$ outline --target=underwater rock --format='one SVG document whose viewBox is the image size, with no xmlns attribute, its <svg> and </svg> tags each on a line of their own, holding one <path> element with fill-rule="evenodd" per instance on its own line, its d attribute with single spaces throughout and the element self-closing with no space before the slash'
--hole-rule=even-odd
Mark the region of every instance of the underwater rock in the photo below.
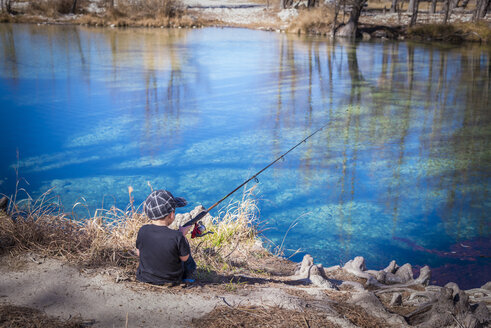
<svg viewBox="0 0 491 328">
<path fill-rule="evenodd" d="M 393 306 L 398 306 L 402 305 L 402 295 L 399 293 L 394 293 L 391 300 L 390 305 Z"/>
</svg>

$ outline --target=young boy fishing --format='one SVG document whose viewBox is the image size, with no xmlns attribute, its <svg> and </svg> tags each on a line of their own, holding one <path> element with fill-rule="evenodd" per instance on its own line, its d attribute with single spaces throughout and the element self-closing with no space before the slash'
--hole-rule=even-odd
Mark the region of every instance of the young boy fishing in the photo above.
<svg viewBox="0 0 491 328">
<path fill-rule="evenodd" d="M 144 225 L 139 230 L 136 242 L 137 254 L 139 257 L 139 265 L 137 271 L 136 276 L 139 281 L 158 285 L 183 282 L 189 283 L 194 282 L 192 275 L 196 269 L 196 264 L 191 255 L 190 248 L 186 236 L 192 226 L 180 227 L 178 231 L 168 228 L 175 218 L 175 208 L 186 206 L 187 202 L 184 198 L 174 197 L 169 191 L 163 190 L 156 190 L 151 193 L 144 202 L 144 211 L 147 216 L 151 220 L 151 224 Z"/>
</svg>

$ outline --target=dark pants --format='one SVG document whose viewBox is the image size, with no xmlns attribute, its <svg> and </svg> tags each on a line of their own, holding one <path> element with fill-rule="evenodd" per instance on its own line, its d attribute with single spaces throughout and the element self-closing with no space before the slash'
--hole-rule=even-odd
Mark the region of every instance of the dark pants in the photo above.
<svg viewBox="0 0 491 328">
<path fill-rule="evenodd" d="M 192 275 L 196 270 L 197 266 L 190 253 L 188 260 L 187 260 L 184 262 L 182 262 L 184 272 L 183 275 L 182 279 L 187 279 L 191 277 Z"/>
</svg>

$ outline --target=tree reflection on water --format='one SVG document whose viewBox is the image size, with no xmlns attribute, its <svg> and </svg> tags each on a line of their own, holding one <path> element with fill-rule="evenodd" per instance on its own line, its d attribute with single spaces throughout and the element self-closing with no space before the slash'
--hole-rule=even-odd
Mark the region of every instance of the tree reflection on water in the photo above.
<svg viewBox="0 0 491 328">
<path fill-rule="evenodd" d="M 0 64 L 2 108 L 6 123 L 1 151 L 6 155 L 0 163 L 3 176 L 9 176 L 17 147 L 21 152 L 20 170 L 40 193 L 54 186 L 68 205 L 83 196 L 94 209 L 104 195 L 113 194 L 116 206 L 125 207 L 127 186 L 132 184 L 136 201 L 145 199 L 148 180 L 156 187 L 166 187 L 199 203 L 210 204 L 325 123 L 324 129 L 265 173 L 260 186 L 262 215 L 273 227 L 264 234 L 279 242 L 293 219 L 307 216 L 287 238 L 287 248 L 302 248 L 327 265 L 346 261 L 356 255 L 366 256 L 369 266 L 384 266 L 392 258 L 416 264 L 443 265 L 438 252 L 421 252 L 425 250 L 447 249 L 458 241 L 489 236 L 489 172 L 491 153 L 489 145 L 490 117 L 490 49 L 477 45 L 418 44 L 406 42 L 355 43 L 254 31 L 218 29 L 189 30 L 157 29 L 96 29 L 79 27 L 33 26 L 2 24 L 0 30 L 2 60 Z M 11 181 L 0 186 L 7 195 L 15 183 Z"/>
</svg>

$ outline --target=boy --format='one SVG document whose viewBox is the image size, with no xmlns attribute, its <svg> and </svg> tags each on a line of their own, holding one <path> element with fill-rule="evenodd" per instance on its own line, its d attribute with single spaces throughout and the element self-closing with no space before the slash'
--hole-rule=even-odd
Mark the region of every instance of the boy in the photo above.
<svg viewBox="0 0 491 328">
<path fill-rule="evenodd" d="M 189 283 L 193 282 L 192 275 L 196 269 L 196 264 L 191 256 L 188 242 L 185 236 L 193 226 L 184 227 L 180 227 L 179 231 L 173 230 L 168 227 L 175 219 L 175 208 L 186 206 L 187 202 L 184 198 L 174 197 L 169 191 L 163 190 L 156 190 L 151 193 L 144 202 L 144 211 L 151 221 L 151 224 L 144 225 L 139 230 L 136 242 L 137 254 L 140 260 L 136 275 L 137 279 L 142 282 L 160 285 L 170 283 L 178 283 L 181 281 Z"/>
</svg>

